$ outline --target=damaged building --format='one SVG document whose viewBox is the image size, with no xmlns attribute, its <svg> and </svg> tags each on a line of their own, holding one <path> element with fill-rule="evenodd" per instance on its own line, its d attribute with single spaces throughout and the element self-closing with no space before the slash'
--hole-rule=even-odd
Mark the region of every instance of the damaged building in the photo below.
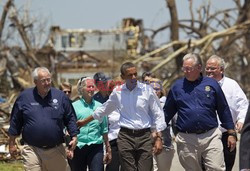
<svg viewBox="0 0 250 171">
<path fill-rule="evenodd" d="M 112 77 L 118 75 L 117 71 L 119 71 L 120 63 L 129 58 L 135 57 L 146 51 L 149 45 L 144 43 L 147 38 L 143 33 L 143 24 L 142 20 L 136 20 L 132 18 L 127 18 L 122 20 L 122 25 L 120 28 L 109 30 L 97 30 L 75 29 L 63 29 L 58 26 L 51 27 L 49 39 L 48 43 L 58 54 L 56 61 L 56 67 L 58 84 L 62 81 L 74 82 L 72 81 L 79 78 L 83 75 L 92 76 L 98 71 L 102 71 L 108 75 Z"/>
</svg>

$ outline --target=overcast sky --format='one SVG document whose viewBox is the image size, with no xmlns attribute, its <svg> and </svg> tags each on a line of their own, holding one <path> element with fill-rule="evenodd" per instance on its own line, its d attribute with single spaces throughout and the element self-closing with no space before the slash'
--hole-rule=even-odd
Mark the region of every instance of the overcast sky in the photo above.
<svg viewBox="0 0 250 171">
<path fill-rule="evenodd" d="M 45 18 L 48 20 L 49 25 L 58 25 L 62 28 L 74 28 L 97 29 L 108 29 L 115 28 L 120 25 L 122 19 L 128 17 L 132 17 L 138 19 L 143 19 L 145 28 L 157 28 L 169 21 L 169 12 L 166 6 L 165 0 L 16 0 L 15 3 L 18 8 L 24 7 L 24 3 L 30 10 L 31 14 Z M 178 11 L 179 19 L 190 18 L 188 0 L 176 0 Z M 218 10 L 222 8 L 225 8 L 234 6 L 233 0 L 211 0 L 212 4 L 212 10 Z M 203 3 L 209 0 L 194 0 L 194 10 Z M 6 0 L 0 0 L 1 8 L 5 4 Z"/>
</svg>

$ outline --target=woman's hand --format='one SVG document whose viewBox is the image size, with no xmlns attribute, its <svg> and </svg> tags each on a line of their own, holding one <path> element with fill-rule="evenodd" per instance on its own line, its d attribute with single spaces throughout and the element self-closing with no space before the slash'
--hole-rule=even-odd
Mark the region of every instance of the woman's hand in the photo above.
<svg viewBox="0 0 250 171">
<path fill-rule="evenodd" d="M 112 147 L 108 146 L 106 148 L 106 153 L 103 158 L 103 163 L 105 164 L 109 164 L 111 162 L 112 158 L 112 153 L 111 148 Z"/>
</svg>

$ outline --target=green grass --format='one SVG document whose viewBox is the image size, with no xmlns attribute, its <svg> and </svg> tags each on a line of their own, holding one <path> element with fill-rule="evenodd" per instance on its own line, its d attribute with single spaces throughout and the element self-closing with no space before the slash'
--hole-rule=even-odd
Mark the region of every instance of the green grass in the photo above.
<svg viewBox="0 0 250 171">
<path fill-rule="evenodd" d="M 15 161 L 11 162 L 0 162 L 0 171 L 24 171 L 23 165 L 21 161 Z"/>
</svg>

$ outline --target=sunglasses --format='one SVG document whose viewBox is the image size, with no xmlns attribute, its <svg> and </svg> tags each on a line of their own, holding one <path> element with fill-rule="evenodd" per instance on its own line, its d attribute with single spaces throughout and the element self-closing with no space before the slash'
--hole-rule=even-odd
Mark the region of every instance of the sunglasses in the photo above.
<svg viewBox="0 0 250 171">
<path fill-rule="evenodd" d="M 88 77 L 86 76 L 84 76 L 80 78 L 80 82 L 81 82 L 86 78 Z"/>
<path fill-rule="evenodd" d="M 62 91 L 66 94 L 70 94 L 72 92 L 70 91 Z"/>
</svg>

